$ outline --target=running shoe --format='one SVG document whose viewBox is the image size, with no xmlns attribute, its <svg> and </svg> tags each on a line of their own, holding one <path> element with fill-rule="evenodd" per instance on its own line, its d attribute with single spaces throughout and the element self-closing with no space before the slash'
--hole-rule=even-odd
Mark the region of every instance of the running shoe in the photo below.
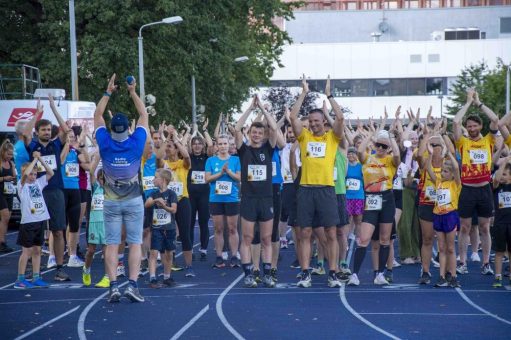
<svg viewBox="0 0 511 340">
<path fill-rule="evenodd" d="M 489 263 L 487 263 L 483 265 L 481 269 L 481 273 L 484 275 L 494 275 L 494 273 Z"/>
<path fill-rule="evenodd" d="M 261 283 L 262 281 L 260 273 L 260 269 L 259 271 L 258 269 L 253 271 L 253 277 L 256 282 L 257 283 Z"/>
<path fill-rule="evenodd" d="M 339 281 L 337 276 L 336 273 L 332 273 L 328 275 L 328 286 L 331 288 L 337 288 L 341 287 L 341 282 Z"/>
<path fill-rule="evenodd" d="M 292 268 L 297 269 L 301 268 L 298 260 L 296 258 L 290 266 Z"/>
<path fill-rule="evenodd" d="M 393 262 L 393 268 L 397 268 L 401 266 L 401 265 L 394 257 Z"/>
<path fill-rule="evenodd" d="M 341 272 L 346 274 L 351 275 L 351 271 L 346 263 L 342 263 L 340 266 L 340 270 Z"/>
<path fill-rule="evenodd" d="M 495 277 L 494 281 L 492 286 L 495 288 L 499 288 L 503 287 L 502 280 L 502 278 L 500 277 Z"/>
<path fill-rule="evenodd" d="M 224 261 L 222 257 L 217 256 L 216 260 L 214 264 L 211 266 L 214 268 L 220 269 L 225 267 L 225 265 Z"/>
<path fill-rule="evenodd" d="M 293 240 L 294 239 L 290 239 L 288 242 L 288 245 L 294 245 L 295 244 Z"/>
<path fill-rule="evenodd" d="M 434 287 L 447 287 L 449 286 L 449 282 L 443 277 L 440 277 L 436 283 L 435 283 Z"/>
<path fill-rule="evenodd" d="M 154 289 L 158 289 L 162 287 L 162 286 L 158 281 L 156 278 L 155 279 L 151 279 L 150 282 L 150 287 Z"/>
<path fill-rule="evenodd" d="M 100 281 L 94 286 L 97 288 L 109 288 L 110 286 L 110 280 L 108 276 L 106 275 L 104 275 Z"/>
<path fill-rule="evenodd" d="M 418 282 L 418 284 L 429 284 L 431 281 L 431 274 L 427 272 L 423 272 Z"/>
<path fill-rule="evenodd" d="M 481 260 L 479 254 L 476 252 L 472 252 L 471 257 L 471 261 L 474 262 L 481 262 Z"/>
<path fill-rule="evenodd" d="M 239 268 L 241 266 L 240 261 L 237 257 L 233 256 L 235 257 L 231 257 L 230 263 L 230 267 L 233 268 Z"/>
<path fill-rule="evenodd" d="M 469 274 L 468 273 L 467 265 L 462 263 L 461 263 L 457 266 L 456 271 L 457 273 L 461 275 L 465 274 Z"/>
<path fill-rule="evenodd" d="M 34 288 L 34 285 L 30 282 L 25 279 L 21 281 L 16 281 L 13 287 L 16 289 L 30 289 Z"/>
<path fill-rule="evenodd" d="M 46 268 L 49 269 L 55 268 L 57 265 L 56 260 L 54 256 L 49 256 Z"/>
<path fill-rule="evenodd" d="M 48 288 L 49 286 L 49 284 L 40 277 L 36 280 L 32 280 L 32 282 L 31 282 L 34 288 Z"/>
<path fill-rule="evenodd" d="M 56 281 L 62 281 L 60 282 L 69 281 L 71 280 L 68 274 L 63 271 L 62 269 L 58 269 L 54 277 L 55 282 Z"/>
<path fill-rule="evenodd" d="M 439 262 L 434 258 L 431 259 L 431 263 L 435 268 L 439 268 L 440 266 Z"/>
<path fill-rule="evenodd" d="M 111 287 L 110 290 L 108 301 L 108 302 L 112 303 L 116 303 L 120 301 L 121 295 L 121 294 L 118 287 Z"/>
<path fill-rule="evenodd" d="M 5 242 L 1 242 L 0 245 L 0 253 L 9 253 L 13 251 L 13 248 L 9 247 Z"/>
<path fill-rule="evenodd" d="M 375 278 L 373 282 L 374 282 L 375 285 L 388 285 L 389 283 L 386 279 L 383 273 L 380 272 Z"/>
<path fill-rule="evenodd" d="M 222 257 L 224 261 L 227 261 L 228 259 L 228 252 L 224 251 L 223 253 L 222 251 Z"/>
<path fill-rule="evenodd" d="M 82 269 L 82 279 L 83 285 L 87 287 L 91 285 L 91 277 L 90 270 L 87 274 L 84 269 L 83 271 Z"/>
<path fill-rule="evenodd" d="M 49 255 L 50 253 L 49 247 L 46 241 L 41 248 L 41 251 L 42 255 Z"/>
<path fill-rule="evenodd" d="M 408 257 L 404 259 L 401 263 L 405 265 L 411 265 L 415 264 L 415 260 L 412 258 L 410 257 Z"/>
<path fill-rule="evenodd" d="M 288 243 L 287 239 L 283 238 L 281 238 L 280 241 L 280 249 L 288 249 Z"/>
<path fill-rule="evenodd" d="M 117 267 L 117 277 L 122 277 L 126 276 L 125 266 L 124 266 L 123 262 L 119 261 Z"/>
<path fill-rule="evenodd" d="M 255 288 L 257 287 L 257 283 L 253 275 L 252 274 L 248 274 L 250 275 L 245 276 L 243 283 L 244 287 L 247 288 Z"/>
<path fill-rule="evenodd" d="M 128 286 L 124 292 L 124 296 L 128 298 L 131 302 L 144 302 L 145 300 L 143 296 L 140 293 L 138 288 L 131 286 L 133 285 L 128 285 Z"/>
<path fill-rule="evenodd" d="M 205 249 L 199 249 L 200 259 L 200 261 L 206 261 L 207 259 L 207 250 Z"/>
<path fill-rule="evenodd" d="M 180 266 L 174 262 L 173 262 L 171 270 L 174 271 L 182 271 L 184 268 Z"/>
<path fill-rule="evenodd" d="M 278 282 L 277 273 L 277 268 L 271 268 L 270 273 L 271 278 L 272 278 L 275 283 Z"/>
<path fill-rule="evenodd" d="M 69 259 L 67 265 L 68 267 L 77 268 L 83 267 L 85 263 L 79 257 L 75 255 L 71 255 Z"/>
<path fill-rule="evenodd" d="M 141 262 L 140 268 L 140 272 L 143 272 L 148 270 L 148 259 L 142 259 Z"/>
<path fill-rule="evenodd" d="M 384 278 L 386 279 L 388 283 L 392 283 L 393 281 L 393 272 L 391 271 L 386 271 L 384 274 Z"/>
<path fill-rule="evenodd" d="M 176 283 L 172 277 L 168 278 L 163 280 L 163 285 L 167 287 L 173 287 L 177 284 Z"/>
<path fill-rule="evenodd" d="M 341 270 L 340 272 L 336 273 L 336 275 L 339 281 L 344 282 L 344 283 L 349 281 L 351 273 L 344 272 Z"/>
<path fill-rule="evenodd" d="M 359 282 L 358 275 L 356 273 L 352 273 L 350 277 L 347 284 L 349 286 L 359 286 L 360 284 L 360 280 Z"/>
<path fill-rule="evenodd" d="M 301 273 L 300 279 L 297 284 L 297 286 L 303 288 L 307 288 L 311 287 L 312 284 L 311 275 L 308 271 Z"/>
<path fill-rule="evenodd" d="M 449 286 L 453 288 L 460 288 L 461 286 L 460 282 L 458 281 L 456 276 L 452 276 L 449 281 Z"/>
<path fill-rule="evenodd" d="M 263 279 L 262 280 L 263 283 L 266 288 L 274 288 L 275 286 L 275 282 L 272 277 L 271 275 L 264 275 Z"/>
<path fill-rule="evenodd" d="M 325 275 L 326 273 L 326 272 L 323 266 L 321 265 L 319 265 L 315 267 L 312 270 L 312 275 Z"/>
<path fill-rule="evenodd" d="M 191 266 L 187 266 L 185 269 L 185 277 L 195 277 L 196 275 L 192 267 Z"/>
</svg>

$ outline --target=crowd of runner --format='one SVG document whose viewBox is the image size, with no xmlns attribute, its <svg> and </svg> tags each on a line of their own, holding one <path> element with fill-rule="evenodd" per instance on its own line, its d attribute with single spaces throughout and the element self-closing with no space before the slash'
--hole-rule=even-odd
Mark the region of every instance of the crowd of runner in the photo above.
<svg viewBox="0 0 511 340">
<path fill-rule="evenodd" d="M 86 126 L 72 126 L 63 120 L 50 96 L 50 106 L 59 126 L 46 119 L 36 120 L 43 108 L 39 103 L 33 120 L 16 122 L 16 144 L 6 141 L 0 147 L 2 166 L 0 181 L 0 252 L 14 251 L 6 244 L 5 236 L 15 196 L 19 197 L 21 217 L 17 243 L 22 247 L 15 288 L 24 289 L 49 286 L 41 275 L 41 254 L 48 248 L 47 268 L 56 268 L 54 280 L 69 281 L 64 266 L 81 268 L 84 287 L 92 285 L 91 270 L 94 255 L 102 253 L 106 271 L 94 286 L 110 289 L 109 302 L 120 300 L 118 277 L 127 276 L 130 282 L 123 294 L 133 301 L 144 302 L 137 285 L 139 274 L 147 270 L 152 288 L 175 285 L 172 272 L 183 269 L 186 277 L 194 277 L 193 260 L 210 261 L 213 268 L 240 267 L 244 274 L 244 287 L 274 287 L 278 281 L 279 250 L 294 242 L 296 258 L 291 267 L 300 269 L 296 285 L 305 288 L 312 286 L 312 276 L 325 276 L 328 287 L 340 287 L 342 282 L 355 286 L 368 279 L 359 273 L 370 245 L 375 285 L 388 285 L 394 281 L 393 268 L 405 264 L 422 264 L 418 284 L 429 284 L 434 280 L 437 287 L 459 287 L 462 275 L 467 274 L 467 260 L 480 262 L 482 275 L 494 275 L 492 286 L 502 288 L 511 242 L 511 138 L 508 127 L 511 122 L 511 112 L 500 118 L 479 100 L 478 93 L 469 88 L 466 103 L 450 123 L 445 118 L 433 119 L 431 109 L 425 118 L 420 119 L 420 112 L 407 111 L 408 119 L 403 118 L 399 106 L 390 122 L 386 109 L 378 124 L 372 120 L 352 126 L 331 94 L 329 79 L 326 84 L 324 105 L 299 118 L 299 113 L 309 89 L 304 77 L 301 94 L 278 122 L 256 95 L 234 126 L 222 114 L 211 138 L 207 122 L 180 131 L 164 122 L 153 128 L 143 103 L 135 91 L 136 83 L 126 85 L 139 117 L 131 123 L 124 113 L 110 114 L 109 130 L 103 117 L 110 99 L 117 90 L 114 74 L 96 108 L 93 132 Z M 482 136 L 483 121 L 479 115 L 465 115 L 471 106 L 477 107 L 489 123 L 489 133 Z M 82 221 L 86 221 L 87 249 L 83 255 L 78 248 Z M 177 239 L 182 244 L 184 268 L 174 262 Z M 214 254 L 208 253 L 210 217 L 214 227 Z M 193 255 L 195 222 L 199 225 L 200 250 Z M 129 274 L 124 270 L 126 245 L 128 249 Z M 439 275 L 433 279 L 430 266 L 439 267 Z M 163 280 L 157 274 L 159 260 L 163 266 Z M 495 251 L 494 270 L 490 262 L 491 248 Z M 399 253 L 394 255 L 396 238 Z M 355 247 L 348 252 L 351 239 Z"/>
</svg>

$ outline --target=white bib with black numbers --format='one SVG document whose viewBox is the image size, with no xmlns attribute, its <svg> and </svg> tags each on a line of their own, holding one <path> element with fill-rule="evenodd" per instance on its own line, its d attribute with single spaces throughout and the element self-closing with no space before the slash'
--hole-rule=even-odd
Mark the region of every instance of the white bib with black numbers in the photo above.
<svg viewBox="0 0 511 340">
<path fill-rule="evenodd" d="M 4 182 L 4 188 L 3 193 L 8 195 L 12 195 L 16 193 L 16 188 L 12 182 Z"/>
<path fill-rule="evenodd" d="M 333 172 L 333 179 L 335 183 L 337 181 L 338 171 L 336 167 L 334 167 Z"/>
<path fill-rule="evenodd" d="M 31 214 L 37 215 L 42 214 L 45 212 L 44 205 L 44 199 L 42 196 L 38 197 L 33 197 L 32 195 L 30 203 L 30 208 Z"/>
<path fill-rule="evenodd" d="M 264 181 L 267 179 L 266 166 L 267 165 L 250 165 L 252 164 L 248 165 L 248 181 Z"/>
<path fill-rule="evenodd" d="M 361 185 L 361 181 L 359 179 L 349 178 L 347 179 L 346 180 L 346 184 L 347 190 L 353 191 L 357 191 L 360 190 Z"/>
<path fill-rule="evenodd" d="M 91 209 L 95 211 L 99 211 L 103 210 L 104 200 L 104 195 L 102 194 L 96 194 L 92 196 Z"/>
<path fill-rule="evenodd" d="M 393 182 L 393 189 L 396 190 L 402 190 L 403 188 L 403 182 L 401 177 L 396 177 Z"/>
<path fill-rule="evenodd" d="M 292 175 L 290 170 L 286 169 L 285 168 L 283 175 L 284 184 L 285 183 L 292 183 L 293 181 Z"/>
<path fill-rule="evenodd" d="M 57 164 L 55 155 L 47 155 L 45 156 L 41 156 L 42 161 L 44 161 L 52 170 L 56 170 L 57 168 Z M 38 161 L 37 164 L 37 171 L 40 172 L 45 172 L 45 169 L 43 165 Z"/>
<path fill-rule="evenodd" d="M 425 196 L 426 200 L 431 201 L 435 201 L 436 199 L 436 191 L 434 187 L 430 186 L 429 186 L 425 188 Z"/>
<path fill-rule="evenodd" d="M 194 184 L 204 184 L 206 183 L 205 178 L 205 171 L 192 171 L 191 176 L 191 183 Z"/>
<path fill-rule="evenodd" d="M 216 181 L 215 186 L 215 194 L 222 195 L 227 195 L 231 194 L 232 190 L 232 182 L 226 181 Z"/>
<path fill-rule="evenodd" d="M 484 164 L 488 163 L 488 154 L 487 150 L 475 149 L 477 150 L 469 150 L 469 152 L 471 164 Z"/>
<path fill-rule="evenodd" d="M 154 183 L 154 176 L 145 176 L 143 177 L 142 178 L 143 189 L 144 191 L 148 190 L 151 190 L 155 188 Z"/>
<path fill-rule="evenodd" d="M 169 212 L 161 208 L 155 208 L 153 211 L 153 225 L 156 226 L 160 226 L 170 224 L 172 221 L 172 214 Z"/>
<path fill-rule="evenodd" d="M 450 190 L 448 189 L 440 189 L 436 190 L 436 201 L 439 206 L 442 206 L 447 205 L 451 203 L 451 197 Z"/>
<path fill-rule="evenodd" d="M 365 210 L 372 211 L 377 211 L 382 209 L 382 195 L 376 194 L 370 194 L 366 196 L 365 205 Z"/>
<path fill-rule="evenodd" d="M 66 163 L 65 168 L 66 177 L 78 177 L 79 175 L 79 167 L 78 163 Z"/>
<path fill-rule="evenodd" d="M 327 144 L 323 142 L 308 142 L 307 145 L 307 156 L 313 158 L 324 158 L 326 153 L 326 146 Z"/>
<path fill-rule="evenodd" d="M 498 199 L 499 209 L 506 208 L 511 208 L 511 192 L 499 192 L 498 195 Z"/>
<path fill-rule="evenodd" d="M 175 192 L 178 197 L 182 196 L 183 194 L 183 183 L 181 182 L 177 182 L 173 181 L 175 182 L 169 182 L 168 186 L 168 190 L 169 189 Z"/>
</svg>

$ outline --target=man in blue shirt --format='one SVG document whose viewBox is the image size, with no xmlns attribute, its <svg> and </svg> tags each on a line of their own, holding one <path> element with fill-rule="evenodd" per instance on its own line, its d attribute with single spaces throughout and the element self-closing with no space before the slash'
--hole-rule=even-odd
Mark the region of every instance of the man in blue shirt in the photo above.
<svg viewBox="0 0 511 340">
<path fill-rule="evenodd" d="M 137 282 L 140 267 L 142 252 L 141 246 L 143 229 L 144 209 L 141 186 L 139 180 L 139 172 L 143 152 L 149 130 L 148 125 L 148 116 L 144 104 L 135 91 L 137 83 L 127 84 L 128 91 L 140 116 L 136 128 L 130 136 L 128 119 L 123 113 L 117 113 L 112 117 L 110 134 L 106 128 L 103 115 L 111 95 L 116 89 L 114 73 L 109 82 L 107 89 L 97 106 L 94 116 L 94 125 L 96 132 L 96 137 L 103 166 L 105 181 L 104 190 L 105 194 L 103 211 L 104 215 L 106 252 L 105 257 L 106 270 L 110 280 L 110 302 L 119 302 L 121 295 L 118 287 L 116 272 L 118 246 L 121 242 L 121 232 L 123 224 L 126 229 L 126 239 L 129 245 L 129 285 L 123 294 L 133 302 L 143 302 L 145 298 L 139 293 Z"/>
</svg>

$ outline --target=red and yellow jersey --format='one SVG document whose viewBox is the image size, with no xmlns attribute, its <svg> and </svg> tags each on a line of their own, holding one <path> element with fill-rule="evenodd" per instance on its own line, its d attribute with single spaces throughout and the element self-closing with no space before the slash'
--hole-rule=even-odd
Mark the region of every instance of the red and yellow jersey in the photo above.
<svg viewBox="0 0 511 340">
<path fill-rule="evenodd" d="M 419 193 L 419 205 L 434 205 L 436 196 L 436 186 L 431 179 L 426 169 L 421 169 L 421 174 L 419 183 L 418 187 Z M 441 167 L 432 167 L 435 174 L 436 178 L 440 178 L 441 174 Z"/>
<path fill-rule="evenodd" d="M 462 136 L 456 144 L 456 146 L 461 156 L 461 178 L 462 184 L 477 184 L 490 182 L 491 174 L 492 157 L 495 141 L 495 137 L 490 133 L 476 141 Z"/>
<path fill-rule="evenodd" d="M 434 214 L 439 215 L 443 215 L 458 209 L 458 202 L 461 189 L 461 186 L 457 184 L 454 180 L 445 181 L 437 180 L 435 205 L 433 211 Z"/>
<path fill-rule="evenodd" d="M 393 155 L 388 155 L 382 158 L 379 158 L 374 155 L 367 155 L 362 167 L 364 183 L 364 188 L 366 192 L 380 192 L 393 189 L 393 179 L 397 169 L 393 162 Z"/>
</svg>

